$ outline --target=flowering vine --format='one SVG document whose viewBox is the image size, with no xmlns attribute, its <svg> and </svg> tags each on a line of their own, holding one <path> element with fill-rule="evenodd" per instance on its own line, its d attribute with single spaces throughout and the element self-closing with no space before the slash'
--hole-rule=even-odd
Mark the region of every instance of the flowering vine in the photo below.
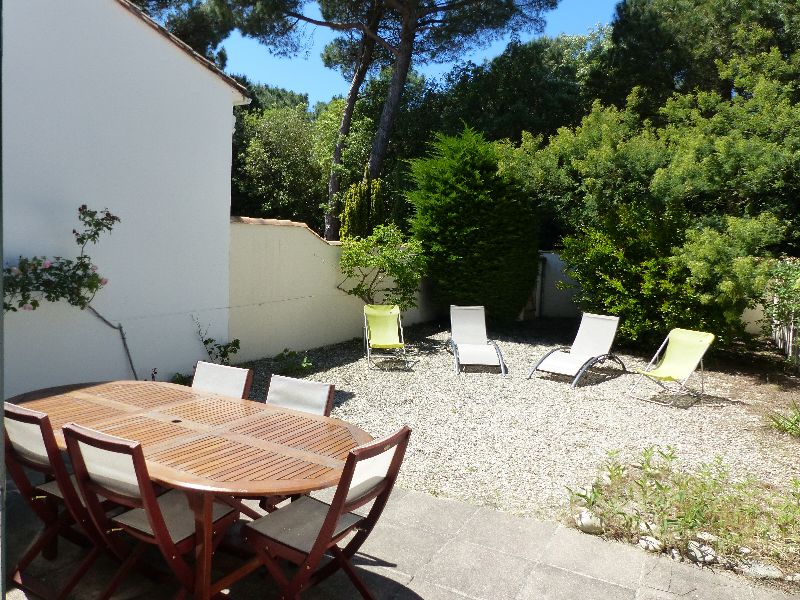
<svg viewBox="0 0 800 600">
<path fill-rule="evenodd" d="M 84 309 L 88 307 L 98 290 L 108 283 L 108 279 L 100 275 L 86 252 L 86 248 L 89 243 L 95 244 L 104 231 L 110 231 L 120 219 L 107 210 L 97 211 L 89 209 L 85 204 L 78 208 L 79 218 L 84 227 L 81 231 L 73 230 L 73 234 L 81 252 L 75 259 L 56 256 L 51 258 L 36 256 L 28 258 L 20 256 L 16 265 L 3 268 L 4 301 L 3 305 L 4 311 L 33 310 L 39 307 L 42 301 L 54 302 L 65 299 L 69 304 Z"/>
</svg>

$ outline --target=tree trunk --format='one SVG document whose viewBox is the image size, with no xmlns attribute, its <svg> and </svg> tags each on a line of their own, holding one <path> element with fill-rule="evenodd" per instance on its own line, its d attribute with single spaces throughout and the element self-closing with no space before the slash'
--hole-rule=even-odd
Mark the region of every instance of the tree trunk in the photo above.
<svg viewBox="0 0 800 600">
<path fill-rule="evenodd" d="M 341 164 L 344 145 L 350 129 L 353 114 L 358 95 L 372 61 L 375 41 L 364 34 L 362 38 L 362 49 L 350 86 L 332 158 L 331 169 L 328 182 L 328 210 L 325 215 L 325 240 L 338 240 L 340 224 L 339 216 L 340 208 L 337 196 L 340 190 L 340 181 L 335 168 Z"/>
<path fill-rule="evenodd" d="M 381 170 L 386 155 L 391 134 L 396 118 L 402 93 L 404 89 L 411 63 L 416 33 L 416 20 L 415 15 L 403 15 L 401 36 L 389 91 L 385 101 L 379 125 L 374 139 L 369 161 L 369 178 L 374 179 L 380 178 Z"/>
</svg>

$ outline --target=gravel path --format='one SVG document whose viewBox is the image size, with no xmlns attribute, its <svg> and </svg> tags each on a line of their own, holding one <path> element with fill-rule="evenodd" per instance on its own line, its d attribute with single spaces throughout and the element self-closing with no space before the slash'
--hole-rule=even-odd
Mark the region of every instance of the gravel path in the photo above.
<svg viewBox="0 0 800 600">
<path fill-rule="evenodd" d="M 782 488 L 800 474 L 800 454 L 796 439 L 770 431 L 743 393 L 731 394 L 731 387 L 755 390 L 763 405 L 764 388 L 744 375 L 707 371 L 705 400 L 685 409 L 625 397 L 632 378 L 611 366 L 585 378 L 578 390 L 570 390 L 568 379 L 536 374 L 532 380 L 525 379 L 535 360 L 553 347 L 570 342 L 578 325 L 562 322 L 497 337 L 510 371 L 505 379 L 495 371 L 455 374 L 451 355 L 444 349 L 448 331 L 429 324 L 406 329 L 406 339 L 411 349 L 412 368 L 368 369 L 360 339 L 308 352 L 314 368 L 302 377 L 334 383 L 337 391 L 333 415 L 356 424 L 376 436 L 389 433 L 406 423 L 414 430 L 399 481 L 401 487 L 485 505 L 521 515 L 553 519 L 564 518 L 568 497 L 566 489 L 589 484 L 610 450 L 619 450 L 624 459 L 634 461 L 648 445 L 674 446 L 682 464 L 693 466 L 720 456 L 737 476 L 751 475 Z M 256 369 L 253 397 L 262 397 L 266 379 L 276 366 L 270 359 L 249 364 Z M 629 368 L 643 368 L 645 361 L 622 353 L 621 358 Z M 657 389 L 644 381 L 640 391 Z"/>
</svg>

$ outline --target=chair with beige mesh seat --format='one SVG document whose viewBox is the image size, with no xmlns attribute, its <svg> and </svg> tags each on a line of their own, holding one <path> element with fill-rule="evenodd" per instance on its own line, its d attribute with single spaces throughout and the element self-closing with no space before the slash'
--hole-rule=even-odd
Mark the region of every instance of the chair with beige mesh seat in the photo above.
<svg viewBox="0 0 800 600">
<path fill-rule="evenodd" d="M 5 455 L 6 469 L 23 498 L 33 511 L 44 522 L 44 529 L 32 542 L 15 565 L 11 569 L 11 580 L 21 589 L 41 597 L 64 599 L 76 585 L 106 547 L 102 538 L 95 528 L 79 496 L 59 451 L 49 418 L 46 414 L 8 403 L 4 403 Z M 59 537 L 90 547 L 88 554 L 74 570 L 71 576 L 59 590 L 54 590 L 51 583 L 46 583 L 30 578 L 26 572 L 28 567 L 40 554 L 46 558 L 52 558 L 48 549 L 53 548 Z M 45 483 L 38 485 L 34 484 L 29 476 L 30 470 L 44 475 Z M 72 525 L 77 525 L 79 530 L 74 529 Z"/>
<path fill-rule="evenodd" d="M 181 585 L 181 595 L 191 594 L 194 587 L 194 570 L 183 556 L 196 549 L 195 518 L 184 492 L 172 490 L 158 496 L 150 479 L 141 444 L 68 423 L 62 429 L 77 481 L 92 520 L 106 542 L 116 553 L 127 557 L 100 597 L 108 599 L 123 579 L 138 562 L 148 544 L 158 546 L 170 569 Z M 229 506 L 215 501 L 212 506 L 212 515 L 215 546 L 220 542 L 225 531 L 238 517 L 238 512 Z M 105 499 L 131 509 L 109 518 L 100 504 Z M 131 551 L 123 540 L 124 533 L 138 541 Z"/>
<path fill-rule="evenodd" d="M 330 504 L 314 498 L 306 496 L 246 525 L 243 530 L 243 536 L 281 588 L 283 599 L 298 599 L 301 592 L 327 578 L 340 568 L 344 570 L 364 599 L 373 599 L 371 594 L 356 572 L 350 560 L 370 534 L 389 498 L 402 462 L 411 431 L 407 426 L 392 435 L 349 451 L 338 487 Z M 280 566 L 280 560 L 286 560 L 300 567 L 287 578 Z M 374 500 L 366 516 L 352 512 Z M 337 544 L 355 530 L 355 534 L 342 548 Z M 323 564 L 323 557 L 328 553 L 333 559 Z"/>
<path fill-rule="evenodd" d="M 455 372 L 460 373 L 463 365 L 476 365 L 497 366 L 504 377 L 507 373 L 507 368 L 498 344 L 487 337 L 485 311 L 483 306 L 459 306 L 451 305 L 450 309 L 451 323 L 451 336 L 449 343 L 454 358 Z"/>
<path fill-rule="evenodd" d="M 193 389 L 234 397 L 246 399 L 248 398 L 253 379 L 253 370 L 200 361 L 196 365 L 195 373 L 192 382 Z"/>
<path fill-rule="evenodd" d="M 320 382 L 298 379 L 275 374 L 271 376 L 266 395 L 266 403 L 277 406 L 324 416 L 329 416 L 332 409 L 335 390 L 335 385 Z"/>
<path fill-rule="evenodd" d="M 310 413 L 323 416 L 329 416 L 332 409 L 335 390 L 335 386 L 331 384 L 299 379 L 273 374 L 270 379 L 266 394 L 266 403 L 271 405 Z M 259 504 L 261 508 L 270 512 L 276 510 L 278 504 L 292 497 L 285 495 L 274 495 L 261 499 Z"/>
<path fill-rule="evenodd" d="M 578 331 L 571 347 L 560 347 L 550 351 L 541 358 L 530 371 L 527 378 L 530 379 L 537 370 L 545 372 L 566 375 L 573 378 L 571 387 L 575 388 L 582 377 L 591 367 L 601 364 L 609 360 L 619 365 L 623 372 L 627 372 L 625 366 L 619 358 L 610 352 L 616 333 L 620 317 L 583 313 Z"/>
</svg>

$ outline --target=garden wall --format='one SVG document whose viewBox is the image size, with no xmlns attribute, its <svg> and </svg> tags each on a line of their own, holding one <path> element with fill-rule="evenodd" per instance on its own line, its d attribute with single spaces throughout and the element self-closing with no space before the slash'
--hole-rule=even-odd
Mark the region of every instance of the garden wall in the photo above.
<svg viewBox="0 0 800 600">
<path fill-rule="evenodd" d="M 237 362 L 273 356 L 285 349 L 302 350 L 343 341 L 362 336 L 363 316 L 363 301 L 336 289 L 342 278 L 338 265 L 341 247 L 337 242 L 327 243 L 304 224 L 280 220 L 233 217 L 231 221 L 230 242 L 230 292 L 229 339 L 240 338 L 241 348 L 236 357 Z M 423 296 L 419 308 L 404 313 L 402 322 L 406 325 L 431 319 L 434 315 Z"/>
</svg>

